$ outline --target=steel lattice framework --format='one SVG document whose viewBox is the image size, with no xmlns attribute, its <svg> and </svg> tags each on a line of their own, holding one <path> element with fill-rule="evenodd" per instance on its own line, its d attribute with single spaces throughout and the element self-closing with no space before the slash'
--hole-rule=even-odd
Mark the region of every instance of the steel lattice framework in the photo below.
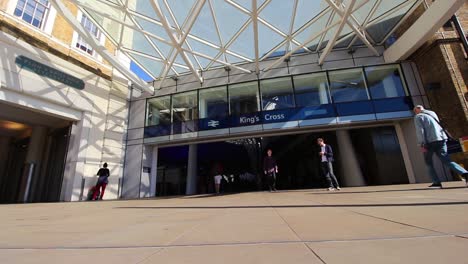
<svg viewBox="0 0 468 264">
<path fill-rule="evenodd" d="M 270 70 L 294 54 L 306 52 L 319 54 L 319 64 L 323 63 L 327 55 L 334 49 L 349 49 L 354 46 L 366 46 L 374 55 L 379 56 L 375 46 L 383 44 L 400 24 L 412 13 L 423 0 L 219 0 L 51 0 L 52 5 L 95 50 L 135 84 L 148 91 L 153 89 L 121 63 L 84 29 L 69 8 L 68 2 L 72 3 L 93 20 L 119 51 L 127 56 L 149 76 L 155 80 L 163 80 L 169 76 L 178 76 L 182 74 L 192 74 L 198 81 L 203 82 L 202 72 L 218 67 L 226 66 L 248 73 L 258 73 Z"/>
</svg>

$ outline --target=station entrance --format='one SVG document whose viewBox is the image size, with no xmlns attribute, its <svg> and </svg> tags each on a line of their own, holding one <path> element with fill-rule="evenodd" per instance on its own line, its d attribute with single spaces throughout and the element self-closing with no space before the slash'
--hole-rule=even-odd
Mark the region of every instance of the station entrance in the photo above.
<svg viewBox="0 0 468 264">
<path fill-rule="evenodd" d="M 349 141 L 345 144 L 339 131 L 327 131 L 303 133 L 291 135 L 253 137 L 223 141 L 197 144 L 196 161 L 196 194 L 214 193 L 214 175 L 221 174 L 223 178 L 221 184 L 221 192 L 228 193 L 267 190 L 266 181 L 263 174 L 263 160 L 267 149 L 271 149 L 279 167 L 276 183 L 277 190 L 286 190 L 320 188 L 327 188 L 326 182 L 321 172 L 320 165 L 319 147 L 317 143 L 317 138 L 323 138 L 325 142 L 333 147 L 335 159 L 334 166 L 335 174 L 342 187 L 355 186 L 358 181 L 360 186 L 372 185 L 405 184 L 409 182 L 395 129 L 393 126 L 373 127 L 352 129 L 345 131 Z M 158 153 L 157 196 L 174 195 L 184 195 L 186 191 L 189 157 L 189 146 L 181 146 L 160 148 Z M 353 161 L 356 167 L 352 171 L 348 168 Z"/>
<path fill-rule="evenodd" d="M 70 122 L 66 120 L 36 112 L 8 104 L 0 103 L 0 203 L 41 202 L 59 202 L 69 136 Z"/>
</svg>

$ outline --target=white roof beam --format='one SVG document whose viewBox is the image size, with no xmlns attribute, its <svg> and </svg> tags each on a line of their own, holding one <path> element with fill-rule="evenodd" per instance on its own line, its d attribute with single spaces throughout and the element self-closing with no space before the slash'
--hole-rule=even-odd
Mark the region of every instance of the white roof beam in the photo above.
<svg viewBox="0 0 468 264">
<path fill-rule="evenodd" d="M 291 48 L 291 40 L 288 38 L 291 38 L 294 28 L 294 26 L 297 10 L 298 4 L 298 0 L 294 0 L 292 17 L 291 18 L 289 31 L 287 37 L 288 39 L 285 47 L 285 51 L 288 52 Z"/>
<path fill-rule="evenodd" d="M 318 32 L 309 37 L 304 43 L 305 46 L 319 37 L 324 33 L 326 32 L 340 23 L 340 21 L 338 21 L 324 28 Z M 280 63 L 284 61 L 284 59 L 289 57 L 290 56 L 295 52 L 302 48 L 300 46 L 293 49 L 278 59 L 274 61 L 274 62 L 264 69 L 262 70 L 267 71 L 274 67 Z"/>
<path fill-rule="evenodd" d="M 373 16 L 382 1 L 383 0 L 377 0 L 374 4 L 372 8 L 367 16 L 363 22 L 361 26 L 361 29 L 366 30 L 367 26 L 368 23 Z M 355 35 L 350 43 L 347 48 L 349 49 L 355 42 L 357 39 L 357 35 Z"/>
<path fill-rule="evenodd" d="M 54 7 L 79 35 L 84 38 L 87 43 L 100 55 L 127 78 L 135 85 L 142 90 L 143 90 L 152 94 L 155 89 L 142 80 L 135 74 L 129 70 L 126 66 L 122 65 L 118 59 L 108 51 L 105 47 L 101 45 L 89 31 L 85 29 L 72 13 L 68 9 L 62 2 L 61 0 L 51 0 L 50 2 Z"/>
<path fill-rule="evenodd" d="M 376 56 L 377 56 L 381 55 L 379 53 L 360 30 L 357 26 L 352 23 L 347 19 L 346 18 L 346 23 L 356 34 L 363 42 Z M 326 0 L 331 7 L 342 17 L 344 16 L 344 10 L 338 6 L 331 0 Z M 367 3 L 369 1 L 365 1 L 363 4 Z M 359 9 L 359 6 L 355 9 L 355 10 Z"/>
<path fill-rule="evenodd" d="M 334 46 L 345 25 L 347 20 L 350 16 L 353 10 L 353 8 L 356 2 L 356 0 L 351 0 L 351 1 L 345 12 L 342 17 L 339 25 L 332 38 L 328 41 L 327 45 L 324 50 L 319 59 L 318 65 L 322 65 L 326 57 L 330 52 Z"/>
<path fill-rule="evenodd" d="M 315 51 L 318 52 L 327 34 L 328 33 L 324 33 L 320 38 L 316 48 Z M 326 24 L 327 26 L 331 24 L 336 14 L 336 12 L 335 11 L 331 11 L 331 13 Z"/>
<path fill-rule="evenodd" d="M 328 13 L 330 9 L 330 7 L 327 7 L 319 14 L 304 25 L 291 35 L 291 38 L 296 36 L 301 33 L 318 20 Z M 272 49 L 269 52 L 262 56 L 261 61 L 267 58 L 274 52 L 280 48 L 282 46 L 289 40 L 287 39 L 284 40 Z M 307 43 L 302 43 L 304 44 L 300 47 L 302 48 L 302 46 L 306 46 L 309 42 Z"/>
<path fill-rule="evenodd" d="M 213 20 L 217 34 L 220 46 L 220 48 L 223 48 L 224 46 L 222 37 L 220 31 L 219 26 L 216 15 L 215 11 L 213 7 L 212 0 L 208 0 L 208 2 L 210 10 Z M 224 59 L 227 63 L 227 60 L 228 62 L 226 54 L 224 52 Z"/>
<path fill-rule="evenodd" d="M 180 54 L 194 76 L 196 76 L 199 81 L 203 83 L 203 80 L 199 73 L 197 72 L 192 63 L 185 52 L 182 48 L 182 46 L 199 14 L 206 0 L 201 0 L 197 1 L 195 9 L 190 15 L 189 21 L 187 22 L 186 27 L 183 31 L 184 32 L 179 40 L 173 33 L 172 29 L 162 11 L 157 1 L 158 0 L 151 0 L 150 2 L 154 10 L 161 21 L 163 27 L 170 38 L 172 43 L 172 47 L 173 47 L 177 50 L 176 54 Z M 168 65 L 170 67 L 166 67 L 162 76 L 162 79 L 165 79 L 170 68 L 178 55 L 175 55 L 171 60 Z"/>
<path fill-rule="evenodd" d="M 465 0 L 440 0 L 432 3 L 430 6 L 402 36 L 391 46 L 384 52 L 384 60 L 389 63 L 406 59 L 424 44 L 429 39 L 433 36 L 435 32 L 443 26 L 449 19 L 465 2 Z"/>
<path fill-rule="evenodd" d="M 400 20 L 394 27 L 391 31 L 387 33 L 385 37 L 383 38 L 381 42 L 377 43 L 381 45 L 389 38 L 387 37 L 389 37 L 398 29 L 403 22 L 405 22 L 408 17 L 418 8 L 421 3 L 424 3 L 424 0 L 417 0 L 411 8 Z"/>
<path fill-rule="evenodd" d="M 255 61 L 255 71 L 258 75 L 260 71 L 259 68 L 259 49 L 258 30 L 258 19 L 257 2 L 256 0 L 252 0 L 252 16 L 251 14 L 253 28 L 254 38 Z"/>
</svg>

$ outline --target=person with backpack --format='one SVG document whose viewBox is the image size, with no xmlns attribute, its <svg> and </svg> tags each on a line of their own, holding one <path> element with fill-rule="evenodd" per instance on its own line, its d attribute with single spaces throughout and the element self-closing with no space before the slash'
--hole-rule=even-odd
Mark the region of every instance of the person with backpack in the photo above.
<svg viewBox="0 0 468 264">
<path fill-rule="evenodd" d="M 432 179 L 432 184 L 428 187 L 433 188 L 442 188 L 441 182 L 434 168 L 433 161 L 433 154 L 436 154 L 443 164 L 462 176 L 467 180 L 468 173 L 464 168 L 451 160 L 447 152 L 447 143 L 448 137 L 447 133 L 440 123 L 439 119 L 436 113 L 432 111 L 424 109 L 422 105 L 416 105 L 413 110 L 415 114 L 414 121 L 418 143 L 424 155 L 425 162 L 428 168 L 428 172 Z"/>
<path fill-rule="evenodd" d="M 104 192 L 108 183 L 108 178 L 110 175 L 110 171 L 109 171 L 107 163 L 104 163 L 102 169 L 101 167 L 97 173 L 97 174 L 99 177 L 94 191 L 92 200 L 97 200 L 99 194 L 99 200 L 102 200 L 104 195 Z"/>
</svg>

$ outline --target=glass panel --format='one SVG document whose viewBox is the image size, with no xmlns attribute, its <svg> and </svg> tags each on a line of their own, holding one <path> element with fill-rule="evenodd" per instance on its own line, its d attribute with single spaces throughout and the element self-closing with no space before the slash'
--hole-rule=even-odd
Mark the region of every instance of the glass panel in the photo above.
<svg viewBox="0 0 468 264">
<path fill-rule="evenodd" d="M 328 104 L 330 103 L 327 78 L 325 72 L 321 73 L 317 73 L 311 74 L 306 75 L 294 76 L 294 84 L 296 96 L 296 105 L 299 107 L 313 106 L 315 105 Z"/>
<path fill-rule="evenodd" d="M 290 76 L 285 78 L 282 78 L 266 80 L 261 81 L 260 85 L 262 100 L 262 110 L 273 110 L 278 109 L 291 108 L 295 107 L 292 84 Z"/>
<path fill-rule="evenodd" d="M 173 95 L 172 100 L 173 121 L 187 121 L 194 120 L 198 118 L 197 91 L 192 91 L 190 92 L 182 93 Z"/>
<path fill-rule="evenodd" d="M 171 123 L 170 102 L 170 96 L 165 96 L 163 97 L 153 98 L 148 100 L 147 105 L 147 111 L 146 126 L 161 125 L 168 125 Z"/>
<path fill-rule="evenodd" d="M 352 69 L 333 71 L 329 71 L 330 87 L 332 97 L 335 103 L 344 102 L 355 101 L 368 100 L 369 97 L 364 80 L 363 75 L 362 68 Z"/>
<path fill-rule="evenodd" d="M 230 110 L 231 115 L 238 115 L 247 113 L 251 113 L 259 111 L 259 99 L 257 81 L 251 82 L 238 84 L 229 86 L 229 90 Z"/>
<path fill-rule="evenodd" d="M 388 98 L 395 97 L 402 97 L 407 95 L 405 89 L 400 68 L 398 65 L 386 65 L 384 66 L 367 67 L 365 70 L 369 89 L 372 99 Z"/>
<path fill-rule="evenodd" d="M 199 94 L 200 118 L 225 118 L 228 114 L 228 110 L 227 87 L 223 86 L 224 87 L 219 87 L 207 89 L 200 90 Z"/>
</svg>

